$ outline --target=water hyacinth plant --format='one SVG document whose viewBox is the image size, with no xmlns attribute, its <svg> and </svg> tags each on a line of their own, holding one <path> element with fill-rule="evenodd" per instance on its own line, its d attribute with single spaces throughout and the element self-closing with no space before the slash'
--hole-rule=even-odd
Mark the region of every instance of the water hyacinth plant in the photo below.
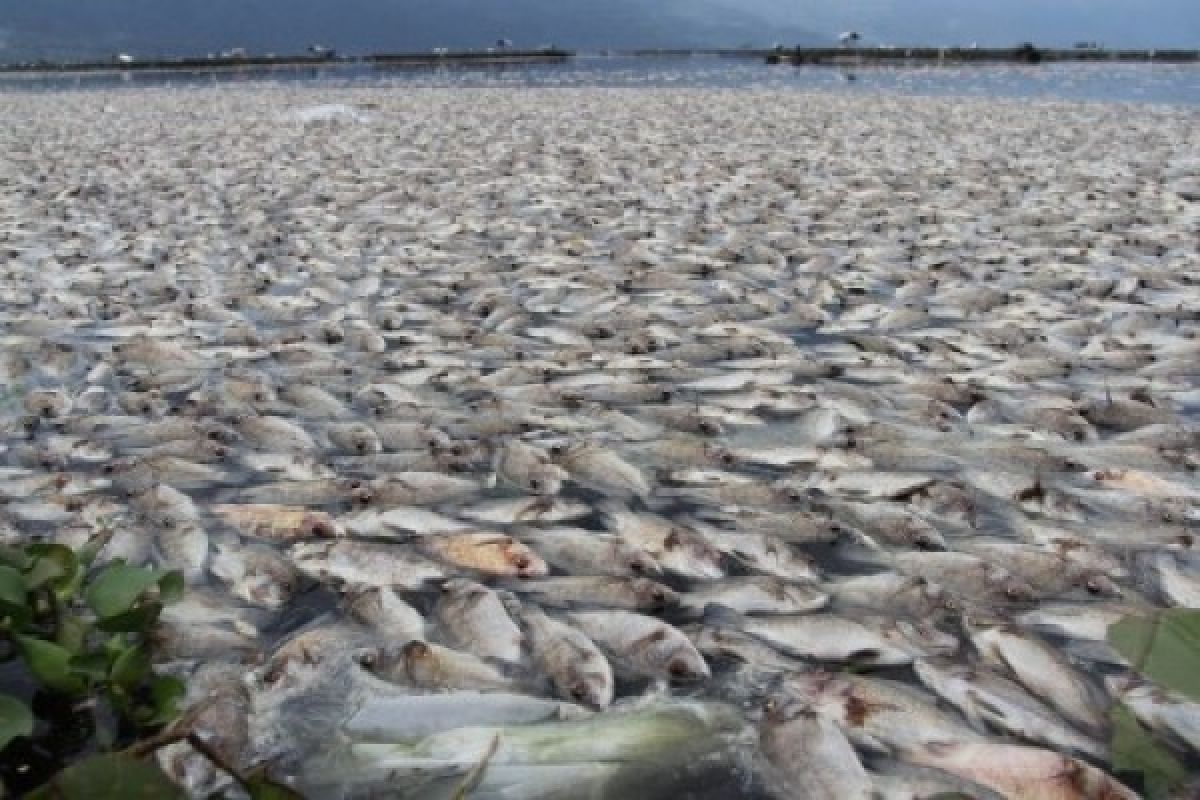
<svg viewBox="0 0 1200 800">
<path fill-rule="evenodd" d="M 118 560 L 99 565 L 93 563 L 109 537 L 100 534 L 78 551 L 59 544 L 40 543 L 0 548 L 0 657 L 3 661 L 3 685 L 8 692 L 17 687 L 21 696 L 0 692 L 0 753 L 5 754 L 3 778 L 14 789 L 30 789 L 22 783 L 43 772 L 24 762 L 65 762 L 77 754 L 92 751 L 104 753 L 65 770 L 41 791 L 50 796 L 77 797 L 76 788 L 90 797 L 143 796 L 149 790 L 156 797 L 171 797 L 177 792 L 156 767 L 129 754 L 103 752 L 159 730 L 176 719 L 185 687 L 179 679 L 152 670 L 152 632 L 164 605 L 178 599 L 184 587 L 180 573 L 130 565 Z"/>
</svg>

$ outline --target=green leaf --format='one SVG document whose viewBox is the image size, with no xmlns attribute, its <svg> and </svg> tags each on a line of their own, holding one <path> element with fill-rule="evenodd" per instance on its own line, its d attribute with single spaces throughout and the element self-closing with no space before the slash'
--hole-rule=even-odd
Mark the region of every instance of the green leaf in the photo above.
<svg viewBox="0 0 1200 800">
<path fill-rule="evenodd" d="M 105 568 L 93 581 L 86 591 L 86 601 L 101 620 L 124 614 L 130 611 L 143 593 L 161 580 L 164 575 L 156 570 L 139 567 L 132 567 L 122 563 L 114 563 Z"/>
<path fill-rule="evenodd" d="M 158 602 L 149 602 L 124 613 L 102 619 L 97 622 L 97 628 L 106 632 L 147 632 L 155 623 L 164 606 Z"/>
<path fill-rule="evenodd" d="M 77 694 L 85 688 L 83 679 L 71 669 L 71 653 L 59 645 L 32 637 L 19 635 L 15 639 L 19 650 L 30 671 L 41 684 L 53 690 L 69 694 Z"/>
<path fill-rule="evenodd" d="M 150 694 L 154 709 L 153 715 L 147 719 L 146 724 L 151 725 L 160 725 L 165 724 L 173 720 L 178 716 L 180 703 L 186 694 L 186 685 L 180 680 L 172 676 L 155 676 L 150 685 Z"/>
<path fill-rule="evenodd" d="M 58 584 L 69 582 L 78 572 L 78 560 L 73 550 L 65 545 L 55 544 L 36 544 L 28 546 L 27 551 L 34 560 L 26 575 L 26 582 L 29 589 L 37 589 L 49 583 Z"/>
<path fill-rule="evenodd" d="M 1185 694 L 1194 700 L 1200 701 L 1200 610 L 1184 609 L 1172 609 L 1147 617 L 1128 617 L 1110 626 L 1108 633 L 1109 642 L 1138 670 L 1157 683 Z"/>
<path fill-rule="evenodd" d="M 1113 730 L 1111 746 L 1111 762 L 1114 771 L 1120 773 L 1135 773 L 1140 775 L 1148 797 L 1154 800 L 1165 798 L 1188 777 L 1188 771 L 1168 752 L 1154 741 L 1143 728 L 1129 709 L 1118 705 L 1113 708 L 1111 715 Z"/>
<path fill-rule="evenodd" d="M 243 786 L 253 800 L 304 800 L 303 796 L 289 788 L 271 780 L 267 776 L 265 768 L 261 768 L 246 776 Z"/>
<path fill-rule="evenodd" d="M 31 736 L 34 726 L 34 718 L 29 708 L 22 702 L 11 696 L 0 694 L 0 751 L 1 753 L 14 738 L 25 736 Z"/>
<path fill-rule="evenodd" d="M 77 656 L 83 649 L 89 626 L 84 620 L 77 616 L 68 612 L 60 614 L 56 636 L 56 642 L 61 646 Z"/>
<path fill-rule="evenodd" d="M 114 532 L 110 530 L 106 530 L 93 535 L 80 549 L 78 555 L 80 563 L 90 567 L 94 562 L 96 558 L 113 537 Z"/>
<path fill-rule="evenodd" d="M 182 800 L 186 797 L 152 761 L 134 758 L 121 752 L 90 757 L 59 772 L 50 782 L 26 796 L 31 800 Z"/>
<path fill-rule="evenodd" d="M 117 658 L 113 664 L 110 676 L 112 682 L 128 691 L 132 691 L 138 686 L 149 671 L 151 663 L 149 652 L 144 646 L 139 645 L 126 650 Z"/>
<path fill-rule="evenodd" d="M 10 566 L 0 564 L 0 608 L 7 606 L 24 608 L 26 603 L 27 584 L 24 578 L 18 570 Z"/>
<path fill-rule="evenodd" d="M 72 670 L 93 680 L 103 680 L 108 677 L 111 667 L 111 659 L 103 653 L 89 653 L 75 656 L 70 659 L 69 665 Z"/>
<path fill-rule="evenodd" d="M 179 601 L 183 596 L 185 589 L 185 580 L 182 572 L 178 570 L 171 570 L 162 575 L 158 583 L 159 589 L 159 598 L 163 604 L 171 604 Z"/>
<path fill-rule="evenodd" d="M 0 544 L 0 564 L 11 567 L 18 570 L 25 570 L 31 561 L 23 549 L 7 545 Z"/>
</svg>

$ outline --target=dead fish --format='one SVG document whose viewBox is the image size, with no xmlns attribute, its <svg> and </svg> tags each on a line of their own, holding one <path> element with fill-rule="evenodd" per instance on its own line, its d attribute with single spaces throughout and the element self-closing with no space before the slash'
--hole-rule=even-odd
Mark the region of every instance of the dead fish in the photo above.
<svg viewBox="0 0 1200 800">
<path fill-rule="evenodd" d="M 536 552 L 525 544 L 506 534 L 495 532 L 460 531 L 456 532 L 431 533 L 414 537 L 410 541 L 421 552 L 437 560 L 459 568 L 493 576 L 529 578 L 545 576 L 548 572 L 548 566 Z"/>
<path fill-rule="evenodd" d="M 385 637 L 388 642 L 424 639 L 426 624 L 422 615 L 389 587 L 384 585 L 349 591 L 344 597 L 347 613 L 353 618 L 372 628 Z"/>
<path fill-rule="evenodd" d="M 540 495 L 555 495 L 561 490 L 562 482 L 569 477 L 566 470 L 551 462 L 549 454 L 538 448 L 516 439 L 510 439 L 500 447 L 495 457 L 494 466 L 498 480 L 506 484 Z"/>
<path fill-rule="evenodd" d="M 330 538 L 342 535 L 342 531 L 329 514 L 298 507 L 264 504 L 226 505 L 227 504 L 212 505 L 211 510 L 240 533 L 252 538 L 276 542 L 289 542 L 310 538 Z"/>
<path fill-rule="evenodd" d="M 569 621 L 591 640 L 603 648 L 617 666 L 643 676 L 679 682 L 691 682 L 708 678 L 711 674 L 706 662 L 687 638 L 678 630 L 660 620 L 633 612 L 618 610 L 578 611 L 567 614 Z"/>
<path fill-rule="evenodd" d="M 651 554 L 618 536 L 598 533 L 582 529 L 560 527 L 543 529 L 521 528 L 516 530 L 517 537 L 534 548 L 547 563 L 570 574 L 621 576 L 645 576 L 661 574 L 662 568 Z"/>
<path fill-rule="evenodd" d="M 851 527 L 857 528 L 882 543 L 893 546 L 923 550 L 947 550 L 946 540 L 934 526 L 919 516 L 899 506 L 884 502 L 856 503 L 819 500 L 815 507 Z"/>
<path fill-rule="evenodd" d="M 664 570 L 686 577 L 710 581 L 724 576 L 720 551 L 698 533 L 659 517 L 626 511 L 623 507 L 609 506 L 606 512 L 606 518 L 611 529 L 623 540 L 636 549 L 649 555 Z"/>
<path fill-rule="evenodd" d="M 352 490 L 350 494 L 357 503 L 374 508 L 385 509 L 405 505 L 434 505 L 466 496 L 479 491 L 481 487 L 479 481 L 468 478 L 456 477 L 434 472 L 417 472 L 398 473 L 369 482 Z"/>
<path fill-rule="evenodd" d="M 851 741 L 868 752 L 894 753 L 926 742 L 983 740 L 983 736 L 970 729 L 957 718 L 937 708 L 937 697 L 905 684 L 876 677 L 815 671 L 788 676 L 784 681 L 782 691 L 815 712 L 835 721 Z"/>
<path fill-rule="evenodd" d="M 711 624 L 720 624 L 739 629 L 790 656 L 834 663 L 848 663 L 877 666 L 910 664 L 914 657 L 910 649 L 897 646 L 879 633 L 852 619 L 821 611 L 800 615 L 758 616 L 741 616 L 720 607 L 710 606 L 707 611 L 705 621 Z"/>
<path fill-rule="evenodd" d="M 787 581 L 778 577 L 750 577 L 729 579 L 720 583 L 699 585 L 679 596 L 679 605 L 694 613 L 703 611 L 711 602 L 744 614 L 785 614 L 804 613 L 820 609 L 828 603 L 829 597 L 814 585 Z"/>
<path fill-rule="evenodd" d="M 597 647 L 585 634 L 565 623 L 550 617 L 536 607 L 525 606 L 509 610 L 520 621 L 535 662 L 551 680 L 560 697 L 567 701 L 598 710 L 608 707 L 613 700 L 614 682 L 611 666 Z"/>
<path fill-rule="evenodd" d="M 1010 797 L 1019 797 L 1031 800 L 1096 800 L 1114 798 L 1121 800 L 1136 800 L 1137 794 L 1096 768 L 1064 755 L 1040 748 L 988 742 L 935 742 L 913 748 L 904 754 L 905 759 L 914 763 L 936 767 L 977 782 Z"/>
<path fill-rule="evenodd" d="M 298 587 L 297 577 L 291 564 L 277 551 L 269 547 L 244 543 L 218 541 L 208 567 L 212 575 L 227 584 L 232 595 L 249 603 L 271 609 L 279 609 L 289 602 Z"/>
<path fill-rule="evenodd" d="M 936 660 L 920 659 L 913 664 L 918 677 L 925 686 L 956 708 L 979 729 L 984 729 L 984 723 L 1023 739 L 1101 761 L 1107 760 L 1109 754 L 1106 744 L 1081 733 L 1063 722 L 1054 711 L 1037 700 L 1016 684 L 990 672 L 967 665 L 947 663 Z"/>
<path fill-rule="evenodd" d="M 978 630 L 971 634 L 971 641 L 984 660 L 1011 672 L 1023 686 L 1056 709 L 1071 722 L 1085 732 L 1105 733 L 1108 726 L 1106 712 L 1109 704 L 1106 696 L 1087 676 L 1069 665 L 1061 654 L 1043 642 L 1012 628 L 1002 626 Z"/>
<path fill-rule="evenodd" d="M 637 496 L 646 496 L 651 490 L 649 483 L 638 468 L 624 460 L 617 454 L 599 445 L 589 442 L 579 442 L 574 444 L 550 449 L 551 453 L 557 463 L 569 473 L 571 480 L 579 484 L 616 497 Z"/>
<path fill-rule="evenodd" d="M 414 638 L 400 646 L 368 651 L 365 655 L 366 665 L 373 673 L 394 683 L 432 690 L 519 691 L 523 688 L 522 682 L 499 664 L 493 664 L 477 656 Z"/>
<path fill-rule="evenodd" d="M 1085 567 L 1078 562 L 1061 555 L 1024 544 L 986 539 L 957 540 L 955 548 L 974 554 L 1007 569 L 1026 582 L 1041 597 L 1058 596 L 1077 588 L 1085 591 L 1092 596 L 1121 596 L 1121 589 L 1112 579 L 1102 572 Z"/>
<path fill-rule="evenodd" d="M 769 700 L 759 730 L 759 741 L 762 752 L 772 767 L 768 779 L 785 796 L 803 797 L 815 800 L 867 800 L 873 796 L 872 781 L 850 743 L 834 721 L 808 708 L 802 703 L 786 698 Z"/>
<path fill-rule="evenodd" d="M 892 572 L 882 572 L 877 574 L 849 577 L 823 583 L 833 601 L 834 609 L 848 612 L 855 607 L 867 608 L 901 614 L 918 619 L 930 618 L 935 619 L 961 611 L 960 605 L 951 594 L 940 586 L 919 576 L 907 576 Z"/>
<path fill-rule="evenodd" d="M 530 597 L 540 605 L 559 607 L 594 606 L 653 612 L 661 612 L 680 605 L 681 596 L 669 587 L 646 578 L 635 578 L 606 575 L 569 575 L 550 577 L 510 584 L 506 587 L 518 595 Z"/>
<path fill-rule="evenodd" d="M 334 448 L 342 452 L 355 455 L 366 455 L 380 453 L 383 447 L 379 437 L 371 427 L 365 424 L 348 422 L 332 424 L 326 427 L 324 432 L 326 437 Z"/>
<path fill-rule="evenodd" d="M 579 519 L 591 514 L 591 508 L 586 503 L 559 497 L 539 496 L 531 498 L 518 498 L 489 501 L 457 510 L 458 515 L 466 518 L 488 523 L 509 525 L 521 523 L 561 522 Z"/>
<path fill-rule="evenodd" d="M 437 563 L 397 545 L 348 539 L 297 542 L 289 550 L 290 559 L 298 570 L 322 582 L 338 581 L 353 587 L 387 587 L 406 590 L 419 590 L 430 582 L 445 578 L 448 574 L 446 568 Z"/>
<path fill-rule="evenodd" d="M 509 614 L 502 599 L 498 593 L 480 584 L 464 579 L 454 579 L 444 583 L 433 615 L 454 644 L 479 657 L 517 664 L 522 661 L 524 638 L 519 628 Z"/>
</svg>

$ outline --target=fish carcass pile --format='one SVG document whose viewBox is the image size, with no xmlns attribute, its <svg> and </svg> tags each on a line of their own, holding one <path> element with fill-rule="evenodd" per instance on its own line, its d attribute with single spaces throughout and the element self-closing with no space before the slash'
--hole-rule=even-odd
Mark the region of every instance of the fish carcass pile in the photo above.
<svg viewBox="0 0 1200 800">
<path fill-rule="evenodd" d="M 248 87 L 7 95 L 0 170 L 4 423 L 0 541 L 46 539 L 77 546 L 103 530 L 113 534 L 101 557 L 181 569 L 190 588 L 164 615 L 157 636 L 164 667 L 187 677 L 201 733 L 226 761 L 247 770 L 263 763 L 309 797 L 523 797 L 1128 798 L 1136 792 L 1111 774 L 1108 710 L 1120 701 L 1191 765 L 1200 747 L 1200 707 L 1139 675 L 1105 640 L 1109 623 L 1159 607 L 1199 607 L 1200 281 L 1200 125 L 1194 112 L 1108 106 L 688 90 L 330 90 Z M 163 767 L 195 796 L 239 792 L 207 759 L 182 742 L 158 752 Z"/>
</svg>

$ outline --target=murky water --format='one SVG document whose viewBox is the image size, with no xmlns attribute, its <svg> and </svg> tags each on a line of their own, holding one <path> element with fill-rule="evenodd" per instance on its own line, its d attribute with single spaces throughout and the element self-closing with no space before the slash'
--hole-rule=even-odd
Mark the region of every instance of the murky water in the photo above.
<svg viewBox="0 0 1200 800">
<path fill-rule="evenodd" d="M 598 87 L 602 88 L 671 87 L 804 90 L 854 94 L 892 93 L 909 95 L 1049 99 L 1145 103 L 1200 106 L 1200 65 L 1110 64 L 1053 64 L 1031 67 L 1010 65 L 889 67 L 771 66 L 754 59 L 711 56 L 667 57 L 579 56 L 568 62 L 555 64 L 430 67 L 393 67 L 362 64 L 176 72 L 141 71 L 34 75 L 0 74 L 0 88 L 33 90 L 165 86 L 210 86 L 260 81 L 333 87 L 425 86 L 430 87 Z"/>
</svg>

